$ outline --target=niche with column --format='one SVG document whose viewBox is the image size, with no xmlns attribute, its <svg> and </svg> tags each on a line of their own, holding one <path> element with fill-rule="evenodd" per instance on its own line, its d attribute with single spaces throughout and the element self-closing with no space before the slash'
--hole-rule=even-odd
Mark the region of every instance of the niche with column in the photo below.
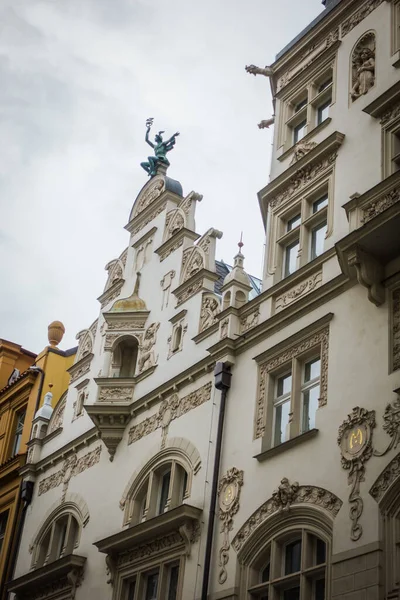
<svg viewBox="0 0 400 600">
<path fill-rule="evenodd" d="M 109 376 L 115 378 L 120 378 L 135 377 L 139 348 L 139 340 L 134 336 L 126 336 L 117 340 L 117 341 L 112 350 L 110 370 Z"/>
</svg>

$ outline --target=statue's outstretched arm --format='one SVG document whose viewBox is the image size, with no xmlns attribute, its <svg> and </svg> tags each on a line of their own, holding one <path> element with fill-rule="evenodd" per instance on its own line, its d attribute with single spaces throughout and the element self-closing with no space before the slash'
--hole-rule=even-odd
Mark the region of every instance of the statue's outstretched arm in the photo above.
<svg viewBox="0 0 400 600">
<path fill-rule="evenodd" d="M 146 131 L 145 140 L 153 149 L 155 147 L 153 143 L 149 140 L 149 136 L 150 128 L 149 126 Z"/>
<path fill-rule="evenodd" d="M 263 68 L 258 67 L 255 65 L 247 65 L 249 66 L 245 66 L 245 68 L 246 72 L 255 75 L 263 75 L 267 77 L 271 77 L 273 75 L 273 71 L 271 67 L 267 66 Z"/>
</svg>

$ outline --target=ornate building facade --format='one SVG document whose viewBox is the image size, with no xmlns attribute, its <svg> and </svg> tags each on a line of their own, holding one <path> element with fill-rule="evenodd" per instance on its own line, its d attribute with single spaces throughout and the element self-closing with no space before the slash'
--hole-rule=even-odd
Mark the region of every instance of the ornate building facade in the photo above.
<svg viewBox="0 0 400 600">
<path fill-rule="evenodd" d="M 139 192 L 125 228 L 130 233 L 126 250 L 109 264 L 98 319 L 78 336 L 79 344 L 66 397 L 50 412 L 37 415 L 22 476 L 34 485 L 32 501 L 27 511 L 15 576 L 8 589 L 17 599 L 176 600 L 392 600 L 400 598 L 400 421 L 400 3 L 395 0 L 326 0 L 322 13 L 266 67 L 248 66 L 247 72 L 270 78 L 275 116 L 271 181 L 258 194 L 267 239 L 262 288 L 246 274 L 240 247 L 231 269 L 215 260 L 216 244 L 222 233 L 212 228 L 202 235 L 195 230 L 195 209 L 202 196 L 195 192 L 185 193 L 162 167 Z M 272 125 L 272 118 L 260 122 L 260 128 Z"/>
</svg>

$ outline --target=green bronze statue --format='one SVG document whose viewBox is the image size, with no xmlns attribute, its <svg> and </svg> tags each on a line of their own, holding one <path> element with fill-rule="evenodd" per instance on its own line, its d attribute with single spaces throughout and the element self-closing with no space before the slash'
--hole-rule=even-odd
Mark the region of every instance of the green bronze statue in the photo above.
<svg viewBox="0 0 400 600">
<path fill-rule="evenodd" d="M 179 134 L 179 132 L 175 133 L 168 141 L 164 141 L 162 135 L 165 131 L 160 131 L 155 136 L 153 144 L 149 139 L 149 135 L 153 122 L 153 117 L 146 120 L 146 131 L 145 140 L 154 150 L 155 156 L 148 157 L 148 162 L 142 162 L 141 165 L 143 169 L 147 172 L 150 177 L 154 177 L 156 174 L 158 165 L 162 164 L 168 167 L 170 164 L 166 156 L 167 152 L 173 149 L 176 142 L 176 138 Z"/>
</svg>

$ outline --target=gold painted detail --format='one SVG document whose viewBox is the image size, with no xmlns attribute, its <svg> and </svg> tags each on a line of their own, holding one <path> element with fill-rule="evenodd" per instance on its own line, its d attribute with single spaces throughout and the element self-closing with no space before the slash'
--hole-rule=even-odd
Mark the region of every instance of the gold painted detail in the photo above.
<svg viewBox="0 0 400 600">
<path fill-rule="evenodd" d="M 358 541 L 364 532 L 359 520 L 363 512 L 363 501 L 360 494 L 360 483 L 364 481 L 365 473 L 365 463 L 369 460 L 373 453 L 372 440 L 373 429 L 376 425 L 375 416 L 375 411 L 369 411 L 363 408 L 355 407 L 352 412 L 342 424 L 339 429 L 337 441 L 341 451 L 341 457 L 342 467 L 349 471 L 348 476 L 348 485 L 352 485 L 349 496 L 350 512 L 350 518 L 352 522 L 350 536 L 353 541 Z"/>
<path fill-rule="evenodd" d="M 281 511 L 289 511 L 292 506 L 305 503 L 309 504 L 313 504 L 322 508 L 335 518 L 343 503 L 336 495 L 322 488 L 314 486 L 304 486 L 297 483 L 290 484 L 287 478 L 283 478 L 279 487 L 273 492 L 272 496 L 253 513 L 240 529 L 232 541 L 232 545 L 236 552 L 239 552 L 247 541 L 255 531 L 259 527 L 272 515 Z"/>
<path fill-rule="evenodd" d="M 256 415 L 255 438 L 261 437 L 265 431 L 266 384 L 266 381 L 268 373 L 312 348 L 320 346 L 321 370 L 319 407 L 326 405 L 327 401 L 328 365 L 329 337 L 329 329 L 328 327 L 302 341 L 296 345 L 289 348 L 285 351 L 277 356 L 260 365 L 259 372 L 259 377 L 257 407 Z"/>
<path fill-rule="evenodd" d="M 55 473 L 39 482 L 38 496 L 42 495 L 50 490 L 63 484 L 63 490 L 61 500 L 63 502 L 68 489 L 69 482 L 71 478 L 81 473 L 87 469 L 92 467 L 100 461 L 102 446 L 98 446 L 98 447 L 79 458 L 78 458 L 76 453 L 65 460 L 61 469 Z"/>
<path fill-rule="evenodd" d="M 210 400 L 211 395 L 212 383 L 210 382 L 200 388 L 181 398 L 179 398 L 178 394 L 174 394 L 169 398 L 163 401 L 160 405 L 158 413 L 155 414 L 132 427 L 129 432 L 128 444 L 131 444 L 160 428 L 163 428 L 163 437 L 167 436 L 165 431 L 168 427 L 170 422 L 180 417 L 200 405 Z"/>
<path fill-rule="evenodd" d="M 240 495 L 243 484 L 243 470 L 239 470 L 234 466 L 221 478 L 218 489 L 219 503 L 219 518 L 221 521 L 221 533 L 223 533 L 223 542 L 219 552 L 219 564 L 220 570 L 218 576 L 218 580 L 221 585 L 225 583 L 227 576 L 226 566 L 229 560 L 229 551 L 230 547 L 229 534 L 233 527 L 233 518 L 240 508 Z"/>
</svg>

